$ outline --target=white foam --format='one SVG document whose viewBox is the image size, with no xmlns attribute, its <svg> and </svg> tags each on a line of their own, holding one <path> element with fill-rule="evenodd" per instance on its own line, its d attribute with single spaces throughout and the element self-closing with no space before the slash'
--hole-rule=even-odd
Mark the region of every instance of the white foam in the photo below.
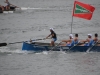
<svg viewBox="0 0 100 75">
<path fill-rule="evenodd" d="M 48 51 L 43 51 L 43 54 L 48 55 Z"/>
<path fill-rule="evenodd" d="M 21 7 L 21 10 L 27 10 L 29 8 L 24 7 Z"/>
<path fill-rule="evenodd" d="M 31 52 L 27 51 L 23 51 L 20 49 L 18 49 L 12 50 L 7 47 L 0 47 L 0 53 L 12 53 L 10 54 L 16 53 L 21 54 L 19 53 L 23 54 L 27 54 Z"/>
<path fill-rule="evenodd" d="M 15 9 L 27 10 L 39 9 L 49 9 L 47 8 L 37 8 L 25 7 L 20 7 L 22 8 L 17 8 Z"/>
</svg>

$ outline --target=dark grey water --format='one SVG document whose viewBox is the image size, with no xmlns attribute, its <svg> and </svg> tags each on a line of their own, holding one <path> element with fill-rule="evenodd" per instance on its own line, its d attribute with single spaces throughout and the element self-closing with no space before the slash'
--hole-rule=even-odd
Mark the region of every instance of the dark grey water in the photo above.
<svg viewBox="0 0 100 75">
<path fill-rule="evenodd" d="M 43 52 L 41 53 L 13 53 L 9 54 L 11 53 L 6 54 L 8 53 L 0 53 L 0 75 L 19 75 L 17 74 L 22 75 L 34 75 L 32 74 L 39 75 L 99 75 L 100 73 L 100 65 L 99 67 L 100 61 L 100 54 L 98 53 L 88 53 L 90 54 L 84 53 L 69 53 L 65 54 L 64 52 Z"/>
<path fill-rule="evenodd" d="M 71 31 L 71 28 L 72 12 L 74 0 L 8 0 L 12 3 L 22 8 L 24 8 L 28 10 L 23 10 L 20 12 L 18 12 L 10 14 L 0 14 L 0 44 L 1 42 L 12 43 L 10 42 L 26 41 L 30 39 L 37 39 L 46 37 L 50 32 L 49 33 L 49 28 L 53 27 L 58 37 L 58 41 L 56 42 L 60 42 L 62 39 L 66 39 Z M 94 52 L 88 53 L 75 53 L 55 52 L 47 52 L 37 53 L 21 51 L 22 43 L 14 44 L 11 45 L 9 44 L 5 47 L 0 47 L 0 75 L 100 75 L 100 65 L 99 67 L 100 61 L 100 53 L 92 53 Z M 95 33 L 96 33 L 100 34 L 100 19 L 99 15 L 100 17 L 99 11 L 100 13 L 100 0 L 79 0 L 85 3 L 88 3 L 94 6 L 95 6 L 96 9 L 91 20 L 87 20 L 74 17 L 73 24 L 73 33 L 78 33 L 80 39 L 86 39 L 88 33 L 94 34 Z M 49 38 L 48 40 L 40 41 L 43 42 L 50 42 Z M 4 0 L 0 0 L 0 4 L 4 4 L 3 1 Z M 99 38 L 100 40 L 100 36 L 99 34 Z"/>
</svg>

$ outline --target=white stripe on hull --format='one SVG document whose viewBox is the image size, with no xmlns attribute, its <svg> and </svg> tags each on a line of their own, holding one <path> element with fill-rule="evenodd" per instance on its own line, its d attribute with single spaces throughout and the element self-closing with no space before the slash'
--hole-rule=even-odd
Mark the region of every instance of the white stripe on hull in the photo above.
<svg viewBox="0 0 100 75">
<path fill-rule="evenodd" d="M 6 14 L 10 13 L 14 13 L 14 11 L 4 11 L 2 12 Z"/>
</svg>

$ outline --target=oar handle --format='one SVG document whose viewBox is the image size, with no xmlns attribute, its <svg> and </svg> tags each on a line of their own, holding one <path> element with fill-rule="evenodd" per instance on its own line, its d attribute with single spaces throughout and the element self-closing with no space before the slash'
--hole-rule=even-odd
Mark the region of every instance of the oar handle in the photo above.
<svg viewBox="0 0 100 75">
<path fill-rule="evenodd" d="M 21 42 L 20 42 L 8 43 L 9 44 L 13 44 L 25 42 L 23 41 Z"/>
<path fill-rule="evenodd" d="M 19 42 L 9 43 L 10 44 L 22 43 L 25 42 L 31 42 L 29 41 L 23 41 Z M 42 39 L 37 39 L 33 40 L 30 41 L 33 41 L 44 40 Z"/>
<path fill-rule="evenodd" d="M 46 39 L 36 39 L 36 40 L 24 41 L 25 42 L 31 42 L 29 41 L 33 42 L 32 41 L 44 40 Z"/>
</svg>

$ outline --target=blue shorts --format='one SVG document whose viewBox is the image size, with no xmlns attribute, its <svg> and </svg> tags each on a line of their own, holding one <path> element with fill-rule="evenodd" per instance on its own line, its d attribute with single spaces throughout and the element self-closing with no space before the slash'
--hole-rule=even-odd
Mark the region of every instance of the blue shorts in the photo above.
<svg viewBox="0 0 100 75">
<path fill-rule="evenodd" d="M 53 40 L 54 42 L 58 39 L 56 38 L 52 38 L 52 42 Z"/>
</svg>

